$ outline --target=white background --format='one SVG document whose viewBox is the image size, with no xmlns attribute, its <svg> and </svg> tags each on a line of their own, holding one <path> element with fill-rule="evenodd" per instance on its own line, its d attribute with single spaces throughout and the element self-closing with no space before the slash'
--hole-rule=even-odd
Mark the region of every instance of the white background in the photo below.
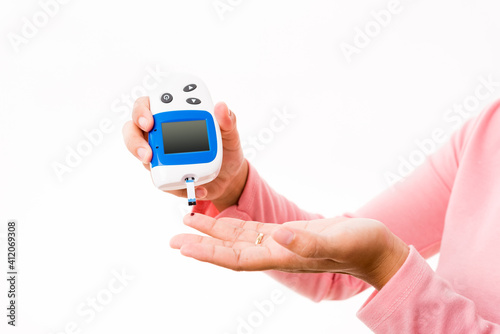
<svg viewBox="0 0 500 334">
<path fill-rule="evenodd" d="M 348 62 L 340 47 L 342 43 L 353 44 L 357 29 L 363 29 L 375 21 L 370 11 L 385 9 L 390 1 L 268 1 L 258 0 L 230 1 L 233 10 L 218 14 L 213 0 L 173 1 L 71 1 L 58 7 L 53 16 L 16 49 L 9 39 L 15 34 L 22 36 L 23 26 L 43 11 L 39 1 L 2 1 L 0 8 L 0 172 L 1 269 L 5 271 L 5 221 L 14 217 L 20 224 L 18 328 L 7 330 L 5 310 L 0 313 L 1 333 L 237 333 L 238 321 L 258 312 L 254 303 L 269 299 L 273 290 L 282 291 L 284 300 L 254 328 L 240 333 L 369 333 L 355 315 L 371 290 L 347 301 L 313 302 L 286 289 L 262 273 L 238 273 L 185 258 L 167 244 L 174 234 L 189 231 L 180 221 L 187 209 L 185 202 L 154 189 L 148 173 L 124 147 L 120 128 L 128 117 L 116 110 L 131 110 L 121 100 L 123 94 L 130 95 L 148 75 L 148 69 L 190 72 L 204 78 L 215 101 L 225 101 L 237 115 L 242 140 L 258 137 L 262 146 L 251 162 L 274 188 L 304 209 L 331 217 L 357 208 L 388 186 L 387 173 L 398 171 L 400 160 L 419 155 L 416 140 L 428 139 L 436 127 L 451 133 L 453 124 L 443 119 L 449 110 L 472 96 L 482 77 L 492 76 L 500 81 L 498 1 L 402 0 L 400 13 Z M 83 133 L 98 128 L 101 120 L 110 120 L 112 128 L 71 171 L 57 178 L 53 163 L 64 164 L 69 151 L 87 140 Z M 91 321 L 76 310 L 91 297 L 104 296 L 115 271 L 134 276 L 120 292 L 113 295 Z M 281 131 L 269 132 L 275 109 L 286 110 L 295 116 Z M 499 88 L 468 115 L 473 116 L 500 95 Z M 7 303 L 5 279 L 0 280 L 0 305 Z M 74 322 L 79 331 L 64 330 Z"/>
</svg>

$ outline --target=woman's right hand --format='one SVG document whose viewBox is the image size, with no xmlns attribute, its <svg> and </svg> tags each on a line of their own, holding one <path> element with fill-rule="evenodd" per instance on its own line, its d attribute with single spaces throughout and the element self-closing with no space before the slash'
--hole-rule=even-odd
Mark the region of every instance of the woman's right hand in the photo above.
<svg viewBox="0 0 500 334">
<path fill-rule="evenodd" d="M 196 187 L 196 197 L 199 199 L 210 200 L 220 212 L 228 207 L 237 203 L 246 183 L 248 172 L 248 164 L 244 157 L 236 125 L 236 115 L 230 111 L 225 103 L 221 102 L 215 105 L 214 113 L 220 128 L 223 147 L 223 159 L 221 169 L 216 179 L 203 185 Z M 123 135 L 125 143 L 129 151 L 145 165 L 146 169 L 150 169 L 149 165 L 152 157 L 152 151 L 147 140 L 149 131 L 153 128 L 154 120 L 150 110 L 149 97 L 140 97 L 135 102 L 132 114 L 132 120 L 124 124 L 123 131 Z M 180 197 L 187 197 L 186 189 L 167 191 L 167 192 Z"/>
</svg>

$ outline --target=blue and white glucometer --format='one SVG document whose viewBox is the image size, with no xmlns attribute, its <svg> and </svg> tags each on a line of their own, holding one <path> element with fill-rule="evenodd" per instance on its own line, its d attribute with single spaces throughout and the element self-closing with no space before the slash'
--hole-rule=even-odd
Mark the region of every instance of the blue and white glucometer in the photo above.
<svg viewBox="0 0 500 334">
<path fill-rule="evenodd" d="M 188 200 L 190 205 L 196 204 L 194 193 L 194 186 L 208 183 L 217 177 L 222 163 L 222 144 L 219 126 L 213 114 L 214 107 L 209 93 L 205 85 L 199 78 L 185 74 L 174 74 L 165 79 L 161 86 L 150 94 L 150 107 L 154 120 L 154 126 L 149 133 L 149 143 L 153 152 L 151 164 L 151 171 L 153 182 L 158 189 L 165 190 L 188 189 Z"/>
</svg>

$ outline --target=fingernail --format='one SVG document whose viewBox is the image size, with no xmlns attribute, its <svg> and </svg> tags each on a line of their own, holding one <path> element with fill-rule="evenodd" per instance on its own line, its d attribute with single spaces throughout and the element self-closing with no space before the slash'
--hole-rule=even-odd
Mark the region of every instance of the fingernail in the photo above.
<svg viewBox="0 0 500 334">
<path fill-rule="evenodd" d="M 204 188 L 197 188 L 195 191 L 195 196 L 200 199 L 206 197 L 207 193 L 206 189 Z"/>
<path fill-rule="evenodd" d="M 141 160 L 142 161 L 144 161 L 145 156 L 146 152 L 146 149 L 142 147 L 140 147 L 139 149 L 138 147 L 137 153 Z"/>
<path fill-rule="evenodd" d="M 228 116 L 231 116 L 231 112 L 232 113 L 228 106 L 226 105 L 228 112 Z"/>
<path fill-rule="evenodd" d="M 147 119 L 144 117 L 140 117 L 138 121 L 139 123 L 139 124 L 143 130 L 145 130 L 147 126 Z"/>
<path fill-rule="evenodd" d="M 272 236 L 274 240 L 281 244 L 286 245 L 288 245 L 293 241 L 294 235 L 295 237 L 294 233 L 288 230 L 284 229 L 278 229 L 280 230 L 275 231 Z"/>
<path fill-rule="evenodd" d="M 191 214 L 190 212 L 190 216 L 194 216 L 196 214 L 192 212 Z"/>
</svg>

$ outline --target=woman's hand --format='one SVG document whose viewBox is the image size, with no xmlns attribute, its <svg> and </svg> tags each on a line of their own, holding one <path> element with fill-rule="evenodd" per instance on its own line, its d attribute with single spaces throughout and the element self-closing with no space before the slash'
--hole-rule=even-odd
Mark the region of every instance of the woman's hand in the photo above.
<svg viewBox="0 0 500 334">
<path fill-rule="evenodd" d="M 239 271 L 276 270 L 301 273 L 316 273 L 325 272 L 349 274 L 365 281 L 380 290 L 399 269 L 407 258 L 410 249 L 405 243 L 388 230 L 385 225 L 375 220 L 358 218 L 351 219 L 342 217 L 307 221 L 296 221 L 279 224 L 262 223 L 229 218 L 216 219 L 199 214 L 191 214 L 184 217 L 184 223 L 208 235 L 181 234 L 173 237 L 170 243 L 171 247 L 179 249 L 183 255 L 220 266 Z M 260 233 L 264 234 L 260 244 L 255 243 Z"/>
<path fill-rule="evenodd" d="M 244 158 L 236 125 L 236 115 L 230 111 L 225 103 L 217 103 L 214 109 L 214 113 L 220 128 L 223 147 L 223 159 L 221 169 L 217 178 L 210 182 L 196 188 L 196 197 L 199 199 L 211 200 L 217 209 L 221 211 L 228 207 L 237 203 L 246 183 L 248 171 L 248 166 L 247 162 Z M 150 108 L 149 97 L 142 97 L 137 99 L 133 107 L 132 120 L 127 122 L 123 128 L 123 135 L 125 143 L 129 151 L 141 161 L 148 170 L 150 169 L 149 164 L 152 158 L 152 152 L 147 140 L 149 131 L 153 128 L 154 120 Z M 180 197 L 186 197 L 186 189 L 182 189 L 168 192 Z"/>
</svg>

